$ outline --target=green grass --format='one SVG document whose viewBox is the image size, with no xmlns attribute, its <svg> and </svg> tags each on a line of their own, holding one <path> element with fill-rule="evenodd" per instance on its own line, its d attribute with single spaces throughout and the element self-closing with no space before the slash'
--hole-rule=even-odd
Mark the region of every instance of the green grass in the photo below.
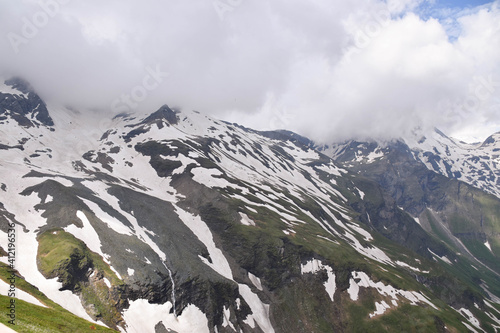
<svg viewBox="0 0 500 333">
<path fill-rule="evenodd" d="M 16 300 L 16 315 L 15 326 L 8 323 L 9 319 L 3 312 L 0 316 L 0 322 L 13 329 L 18 332 L 35 333 L 73 332 L 77 333 L 84 332 L 115 332 L 117 331 L 98 325 L 94 324 L 79 317 L 58 306 L 54 308 L 50 307 L 46 308 L 39 306 L 17 299 Z M 10 302 L 10 298 L 6 296 L 0 295 L 0 309 L 6 309 Z"/>
<path fill-rule="evenodd" d="M 5 312 L 0 315 L 0 322 L 19 332 L 114 332 L 116 331 L 92 323 L 72 314 L 50 299 L 38 289 L 29 283 L 16 272 L 17 277 L 16 282 L 16 289 L 25 291 L 36 298 L 43 304 L 47 306 L 47 308 L 39 306 L 17 299 L 16 300 L 16 325 L 14 326 L 8 323 L 9 319 L 5 314 Z M 11 275 L 9 267 L 3 263 L 0 263 L 0 278 L 6 282 L 9 275 Z M 10 302 L 10 297 L 0 295 L 0 309 L 6 309 Z"/>
<path fill-rule="evenodd" d="M 105 277 L 109 279 L 112 285 L 119 285 L 124 284 L 98 254 L 89 250 L 85 243 L 77 238 L 61 229 L 53 229 L 45 232 L 38 236 L 39 247 L 38 248 L 37 260 L 41 273 L 48 278 L 54 277 L 61 265 L 69 260 L 71 256 L 79 255 L 81 258 L 79 263 L 80 269 L 86 265 L 91 266 L 103 273 Z"/>
<path fill-rule="evenodd" d="M 123 283 L 110 268 L 100 255 L 89 250 L 85 243 L 61 229 L 54 229 L 43 233 L 38 236 L 39 248 L 38 246 L 37 260 L 41 273 L 47 278 L 53 278 L 57 277 L 64 287 L 80 294 L 86 304 L 93 304 L 96 310 L 96 315 L 104 321 L 109 327 L 115 327 L 116 323 L 121 319 L 121 315 L 116 307 L 116 303 L 110 296 L 110 292 L 103 280 L 91 281 L 86 275 L 89 269 L 96 271 L 111 282 L 112 286 L 121 286 Z"/>
<path fill-rule="evenodd" d="M 463 239 L 462 241 L 472 254 L 479 260 L 495 270 L 500 272 L 500 259 L 493 255 L 491 251 L 484 245 L 484 243 L 478 240 L 473 240 Z"/>
</svg>

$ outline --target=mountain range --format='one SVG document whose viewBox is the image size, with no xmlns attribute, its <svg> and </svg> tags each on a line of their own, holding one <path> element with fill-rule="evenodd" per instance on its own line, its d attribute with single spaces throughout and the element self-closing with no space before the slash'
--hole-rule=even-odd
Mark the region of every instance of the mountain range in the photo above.
<svg viewBox="0 0 500 333">
<path fill-rule="evenodd" d="M 500 327 L 500 194 L 496 162 L 500 157 L 500 134 L 493 135 L 481 144 L 469 145 L 450 138 L 439 131 L 385 142 L 368 141 L 319 144 L 290 131 L 257 131 L 192 111 L 178 110 L 165 105 L 147 114 L 126 113 L 110 116 L 107 112 L 84 111 L 45 102 L 26 81 L 14 77 L 0 84 L 0 305 L 5 310 L 13 300 L 8 293 L 14 267 L 15 283 L 15 325 L 8 316 L 1 316 L 0 323 L 20 332 L 116 331 L 129 332 L 496 332 Z"/>
</svg>

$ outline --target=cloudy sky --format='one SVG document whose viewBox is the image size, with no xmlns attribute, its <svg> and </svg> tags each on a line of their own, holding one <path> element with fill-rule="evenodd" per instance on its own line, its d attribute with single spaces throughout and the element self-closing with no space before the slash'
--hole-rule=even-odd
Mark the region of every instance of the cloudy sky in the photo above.
<svg viewBox="0 0 500 333">
<path fill-rule="evenodd" d="M 165 103 L 185 109 L 193 109 L 259 129 L 289 129 L 322 142 L 353 138 L 384 138 L 405 135 L 417 128 L 424 130 L 437 126 L 446 133 L 468 141 L 481 140 L 500 129 L 500 1 L 402 0 L 312 0 L 308 1 L 288 0 L 106 0 L 0 0 L 0 76 L 20 75 L 27 79 L 46 99 L 82 108 L 93 108 L 105 113 L 153 110 Z"/>
</svg>

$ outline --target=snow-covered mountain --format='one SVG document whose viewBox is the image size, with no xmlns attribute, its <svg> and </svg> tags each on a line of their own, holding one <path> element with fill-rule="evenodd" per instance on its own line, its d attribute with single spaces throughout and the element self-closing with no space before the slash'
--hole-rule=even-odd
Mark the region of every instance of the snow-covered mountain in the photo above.
<svg viewBox="0 0 500 333">
<path fill-rule="evenodd" d="M 105 113 L 85 112 L 46 104 L 24 81 L 14 78 L 0 87 L 0 252 L 1 306 L 8 305 L 9 252 L 14 259 L 16 272 L 17 317 L 15 329 L 49 331 L 117 330 L 127 332 L 224 332 L 439 331 L 494 331 L 500 327 L 500 269 L 489 261 L 442 242 L 423 224 L 416 224 L 414 210 L 422 202 L 399 204 L 378 181 L 357 173 L 345 159 L 336 162 L 314 148 L 312 142 L 289 131 L 260 132 L 208 117 L 195 111 L 173 110 L 166 105 L 148 115 L 122 114 L 111 117 Z M 492 260 L 498 260 L 500 244 L 489 225 L 498 222 L 485 219 L 481 224 L 486 229 Z M 367 162 L 379 160 L 384 153 L 373 150 Z M 500 203 L 493 201 L 487 203 L 498 210 Z M 13 238 L 10 225 L 16 225 Z"/>
<path fill-rule="evenodd" d="M 469 144 L 449 137 L 436 128 L 434 131 L 425 135 L 417 132 L 408 137 L 399 139 L 400 142 L 408 146 L 416 159 L 424 163 L 428 169 L 452 179 L 457 179 L 494 195 L 500 198 L 500 133 L 493 134 L 482 143 Z M 359 151 L 354 152 L 356 161 L 370 162 L 374 159 L 382 156 L 387 143 L 364 142 L 363 144 L 370 150 L 367 155 L 363 146 Z M 342 154 L 346 143 L 321 147 L 324 153 L 335 158 Z"/>
<path fill-rule="evenodd" d="M 444 175 L 450 178 L 461 180 L 473 186 L 500 197 L 500 133 L 496 133 L 487 138 L 483 143 L 471 144 L 467 144 L 448 137 L 439 130 L 435 130 L 431 135 L 419 137 L 419 140 L 407 140 L 408 144 L 415 153 L 415 157 L 424 162 L 429 169 Z"/>
</svg>

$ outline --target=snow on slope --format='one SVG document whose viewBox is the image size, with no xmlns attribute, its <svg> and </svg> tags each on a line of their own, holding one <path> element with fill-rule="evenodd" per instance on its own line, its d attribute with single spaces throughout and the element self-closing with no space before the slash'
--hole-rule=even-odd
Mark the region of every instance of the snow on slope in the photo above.
<svg viewBox="0 0 500 333">
<path fill-rule="evenodd" d="M 422 161 L 429 169 L 441 174 L 450 178 L 461 180 L 473 186 L 500 197 L 500 163 L 500 133 L 494 134 L 482 143 L 468 144 L 458 141 L 448 137 L 438 130 L 436 130 L 429 135 L 425 136 L 416 136 L 412 138 L 406 138 L 405 141 L 412 150 L 416 159 Z"/>
<path fill-rule="evenodd" d="M 429 301 L 427 297 L 421 293 L 413 291 L 407 291 L 395 288 L 389 285 L 386 285 L 381 282 L 374 282 L 365 272 L 352 272 L 352 277 L 350 280 L 350 285 L 348 290 L 351 300 L 356 301 L 358 300 L 360 287 L 367 288 L 373 288 L 377 290 L 380 295 L 390 299 L 393 307 L 398 307 L 399 296 L 400 297 L 411 304 L 416 306 L 422 303 L 426 304 L 437 310 L 437 307 Z M 381 314 L 387 309 L 391 307 L 386 302 L 376 304 L 377 310 L 369 316 L 372 317 Z"/>
<path fill-rule="evenodd" d="M 199 255 L 200 262 L 227 279 L 235 281 L 230 265 L 222 249 L 218 248 L 208 225 L 199 217 L 176 205 L 185 198 L 172 185 L 173 176 L 182 174 L 189 168 L 194 181 L 209 188 L 222 190 L 223 195 L 243 202 L 246 213 L 239 212 L 243 224 L 254 227 L 259 225 L 249 215 L 265 210 L 278 216 L 283 223 L 283 230 L 294 235 L 298 226 L 310 223 L 319 225 L 332 239 L 317 235 L 339 245 L 341 241 L 353 247 L 357 252 L 381 265 L 397 265 L 383 250 L 372 244 L 374 238 L 368 230 L 354 222 L 351 210 L 346 207 L 347 199 L 338 191 L 337 179 L 348 172 L 328 160 L 324 161 L 317 151 L 302 147 L 290 141 L 269 138 L 261 133 L 209 118 L 196 112 L 178 113 L 179 121 L 170 124 L 165 120 L 142 125 L 146 118 L 118 117 L 112 120 L 87 112 L 79 113 L 68 109 L 49 106 L 55 125 L 55 132 L 43 127 L 26 129 L 11 121 L 0 124 L 2 143 L 13 146 L 19 143 L 19 138 L 26 137 L 22 150 L 13 148 L 0 151 L 0 170 L 4 176 L 0 182 L 5 183 L 10 197 L 1 200 L 7 210 L 30 231 L 20 237 L 20 245 L 31 251 L 20 254 L 19 271 L 49 297 L 77 315 L 91 321 L 77 296 L 68 291 L 61 292 L 55 279 L 47 280 L 36 270 L 36 232 L 48 222 L 35 207 L 43 200 L 34 193 L 30 196 L 18 195 L 27 188 L 50 178 L 68 187 L 81 186 L 91 191 L 94 196 L 103 200 L 131 224 L 130 228 L 103 210 L 101 206 L 89 199 L 79 198 L 101 222 L 121 235 L 135 236 L 159 256 L 169 272 L 172 285 L 172 300 L 162 304 L 151 304 L 144 299 L 133 300 L 123 314 L 129 332 L 153 332 L 156 324 L 161 321 L 165 327 L 179 332 L 208 331 L 207 316 L 195 305 L 189 303 L 178 317 L 175 312 L 175 275 L 165 263 L 170 254 L 161 249 L 154 233 L 142 226 L 132 212 L 122 209 L 120 200 L 110 193 L 111 186 L 118 184 L 133 191 L 155 197 L 173 205 L 176 214 L 208 250 L 211 262 Z M 258 326 L 266 332 L 273 332 L 268 305 L 258 295 L 265 287 L 258 277 L 248 272 L 249 285 L 238 282 L 238 291 L 252 311 L 244 321 L 252 328 Z M 85 242 L 90 249 L 99 254 L 109 263 L 108 256 L 102 249 L 101 238 L 90 222 L 87 211 L 78 210 L 76 214 L 83 224 L 83 229 L 70 224 L 66 230 Z M 172 155 L 161 154 L 160 158 L 167 163 L 177 163 L 170 175 L 160 177 L 151 164 L 151 157 L 139 152 L 136 146 L 153 141 L 171 149 Z M 328 278 L 324 285 L 325 291 L 333 302 L 336 289 L 334 268 L 320 263 L 304 265 L 302 273 L 315 273 L 320 268 L 326 270 Z M 425 297 L 417 293 L 400 291 L 400 295 L 413 302 L 426 302 Z M 353 283 L 348 291 L 353 299 L 357 294 L 355 288 L 371 286 L 366 280 L 364 284 Z M 321 210 L 321 214 L 313 212 L 305 203 L 312 199 Z M 376 314 L 380 314 L 387 304 L 378 302 Z M 369 162 L 380 157 L 380 152 L 369 155 Z M 31 171 L 39 172 L 38 177 L 23 177 Z M 127 268 L 129 277 L 137 273 L 135 269 Z M 230 318 L 230 309 L 223 308 L 226 318 Z M 363 199 L 364 193 L 357 191 L 356 195 Z M 179 149 L 179 143 L 188 149 Z M 51 196 L 46 202 L 56 200 Z M 214 164 L 206 166 L 206 160 Z"/>
<path fill-rule="evenodd" d="M 39 306 L 45 307 L 47 307 L 43 304 L 36 298 L 30 294 L 22 290 L 17 289 L 15 293 L 16 294 L 16 298 Z M 0 279 L 0 294 L 6 296 L 10 295 L 9 294 L 10 285 L 4 281 Z"/>
</svg>

